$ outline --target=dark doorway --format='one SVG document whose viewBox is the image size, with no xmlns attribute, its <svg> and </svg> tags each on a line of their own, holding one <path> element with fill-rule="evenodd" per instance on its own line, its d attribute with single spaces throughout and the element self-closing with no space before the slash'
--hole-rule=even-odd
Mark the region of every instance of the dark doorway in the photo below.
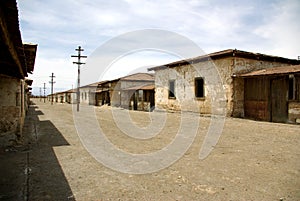
<svg viewBox="0 0 300 201">
<path fill-rule="evenodd" d="M 271 80 L 271 121 L 275 122 L 279 122 L 283 123 L 287 121 L 288 117 L 287 105 L 288 81 L 286 78 L 287 77 L 279 77 Z"/>
<path fill-rule="evenodd" d="M 138 109 L 138 91 L 135 91 L 133 94 L 133 109 L 136 110 Z"/>
<path fill-rule="evenodd" d="M 155 96 L 154 92 L 150 91 L 150 97 L 149 95 L 150 103 L 150 110 L 153 110 L 153 108 L 155 105 Z"/>
</svg>

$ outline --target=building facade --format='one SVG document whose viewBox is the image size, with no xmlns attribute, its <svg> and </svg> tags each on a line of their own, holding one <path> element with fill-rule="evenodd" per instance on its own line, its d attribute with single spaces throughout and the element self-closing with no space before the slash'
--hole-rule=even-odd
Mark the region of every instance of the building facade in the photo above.
<svg viewBox="0 0 300 201">
<path fill-rule="evenodd" d="M 280 57 L 248 52 L 234 49 L 230 49 L 189 59 L 183 60 L 160 66 L 154 67 L 147 70 L 151 71 L 155 71 L 155 105 L 156 109 L 177 110 L 183 110 L 197 112 L 204 114 L 223 114 L 227 116 L 241 117 L 245 117 L 244 104 L 244 79 L 235 77 L 235 75 L 254 71 L 264 69 L 300 63 L 300 61 Z"/>
<path fill-rule="evenodd" d="M 130 75 L 119 78 L 114 80 L 106 81 L 99 83 L 96 93 L 96 104 L 100 106 L 106 104 L 116 107 L 121 107 L 126 109 L 135 110 L 150 111 L 154 106 L 154 75 L 149 73 L 136 73 Z"/>
<path fill-rule="evenodd" d="M 28 98 L 30 81 L 25 79 L 29 73 L 33 73 L 36 54 L 37 45 L 33 44 L 25 44 L 22 42 L 21 35 L 19 28 L 18 12 L 17 5 L 15 0 L 9 0 L 5 1 L 1 1 L 0 6 L 0 44 L 1 48 L 0 55 L 0 62 L 1 66 L 0 71 L 0 145 L 8 145 L 10 141 L 22 141 L 22 133 L 25 117 L 28 107 Z"/>
</svg>

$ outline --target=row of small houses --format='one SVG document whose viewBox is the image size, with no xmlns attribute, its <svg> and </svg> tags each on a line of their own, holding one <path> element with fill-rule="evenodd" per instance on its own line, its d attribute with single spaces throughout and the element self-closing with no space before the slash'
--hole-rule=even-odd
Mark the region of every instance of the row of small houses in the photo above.
<svg viewBox="0 0 300 201">
<path fill-rule="evenodd" d="M 95 83 L 86 86 L 80 87 L 80 103 L 89 104 L 99 106 L 106 104 L 136 110 L 145 110 L 149 111 L 162 109 L 179 111 L 184 110 L 195 112 L 202 114 L 224 114 L 227 116 L 247 118 L 266 121 L 277 122 L 300 122 L 300 61 L 298 60 L 232 49 L 222 51 L 213 53 L 189 59 L 182 60 L 160 66 L 149 68 L 155 74 L 143 73 L 139 73 L 112 80 Z M 53 94 L 56 102 L 61 102 L 76 103 L 76 89 Z"/>
<path fill-rule="evenodd" d="M 85 104 L 100 106 L 105 104 L 128 109 L 149 111 L 153 109 L 154 103 L 154 75 L 147 73 L 138 73 L 112 80 L 99 82 L 80 87 L 80 103 Z M 48 95 L 49 102 L 53 97 L 54 102 L 61 103 L 68 103 L 73 104 L 77 103 L 77 89 L 72 89 L 70 90 L 56 93 L 52 95 Z"/>
</svg>

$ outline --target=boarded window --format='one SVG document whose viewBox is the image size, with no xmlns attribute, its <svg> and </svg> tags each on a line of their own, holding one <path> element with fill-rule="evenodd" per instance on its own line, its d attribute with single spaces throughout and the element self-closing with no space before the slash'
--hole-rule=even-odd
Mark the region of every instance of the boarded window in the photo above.
<svg viewBox="0 0 300 201">
<path fill-rule="evenodd" d="M 175 98 L 175 80 L 170 80 L 169 83 L 169 98 Z"/>
<path fill-rule="evenodd" d="M 195 78 L 195 97 L 200 98 L 204 98 L 205 94 L 204 91 L 205 93 L 204 88 L 204 79 L 199 77 L 200 78 Z"/>
</svg>

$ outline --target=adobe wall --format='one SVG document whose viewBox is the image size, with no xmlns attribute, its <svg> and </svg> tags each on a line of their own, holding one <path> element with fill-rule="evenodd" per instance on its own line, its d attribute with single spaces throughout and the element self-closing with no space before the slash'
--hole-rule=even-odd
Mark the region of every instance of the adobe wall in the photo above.
<svg viewBox="0 0 300 201">
<path fill-rule="evenodd" d="M 227 108 L 228 98 L 230 98 L 230 73 L 230 67 L 231 59 L 221 59 L 219 60 L 202 62 L 198 63 L 160 70 L 155 72 L 155 105 L 156 109 L 177 110 L 182 110 L 186 111 L 199 112 L 203 114 L 219 114 L 226 113 L 225 109 Z M 195 98 L 195 90 L 194 81 L 195 77 L 200 77 L 204 78 L 204 88 L 205 98 Z M 168 97 L 169 80 L 175 80 L 175 94 L 176 98 L 174 99 Z"/>
<path fill-rule="evenodd" d="M 241 78 L 233 78 L 233 74 L 239 74 L 262 69 L 276 67 L 289 64 L 285 64 L 277 62 L 272 62 L 249 59 L 233 57 L 229 57 L 210 61 L 200 62 L 195 64 L 191 64 L 165 69 L 155 71 L 155 103 L 156 109 L 177 110 L 184 110 L 196 112 L 200 112 L 202 114 L 227 114 L 225 116 L 244 117 L 244 80 Z M 205 98 L 195 98 L 194 77 L 204 77 Z M 175 80 L 175 90 L 176 100 L 168 97 L 169 80 Z M 223 112 L 225 108 L 227 112 Z"/>
<path fill-rule="evenodd" d="M 14 140 L 21 137 L 22 133 L 22 128 L 24 121 L 25 116 L 24 99 L 24 87 L 24 83 L 20 80 L 16 78 L 12 78 L 4 75 L 0 75 L 0 133 L 0 145 L 8 145 L 10 140 Z"/>
<path fill-rule="evenodd" d="M 288 118 L 289 122 L 294 123 L 300 123 L 300 102 L 298 101 L 290 101 L 288 104 Z"/>
</svg>

